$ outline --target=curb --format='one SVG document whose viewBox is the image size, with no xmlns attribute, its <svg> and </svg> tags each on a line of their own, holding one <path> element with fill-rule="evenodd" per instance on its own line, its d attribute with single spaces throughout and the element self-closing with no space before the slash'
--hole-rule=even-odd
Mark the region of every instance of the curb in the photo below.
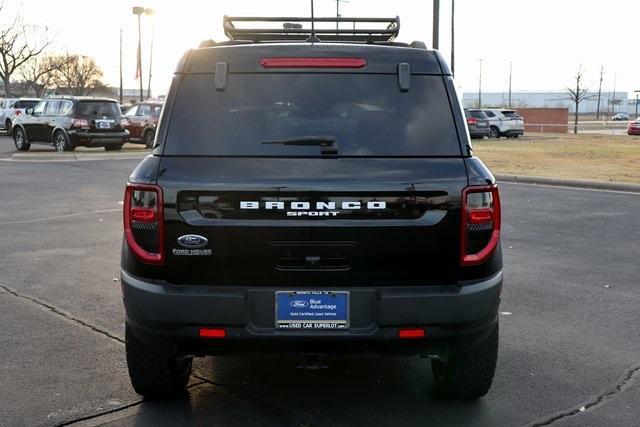
<svg viewBox="0 0 640 427">
<path fill-rule="evenodd" d="M 612 191 L 620 191 L 625 192 L 640 193 L 640 184 L 611 182 L 588 180 L 562 179 L 530 176 L 508 175 L 497 174 L 495 177 L 497 181 L 526 184 L 533 184 L 566 187 L 589 189 Z"/>
<path fill-rule="evenodd" d="M 19 153 L 14 153 L 8 158 L 2 160 L 37 162 L 59 162 L 80 161 L 103 160 L 117 160 L 140 159 L 151 153 L 145 151 L 141 151 L 139 152 L 131 152 L 107 154 L 86 152 L 87 153 L 57 153 L 53 154 Z"/>
</svg>

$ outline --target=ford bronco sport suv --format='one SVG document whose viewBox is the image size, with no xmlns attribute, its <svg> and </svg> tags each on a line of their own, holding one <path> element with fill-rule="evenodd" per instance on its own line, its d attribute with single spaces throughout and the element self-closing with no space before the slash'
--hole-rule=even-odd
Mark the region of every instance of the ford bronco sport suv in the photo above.
<svg viewBox="0 0 640 427">
<path fill-rule="evenodd" d="M 449 69 L 441 55 L 418 42 L 403 44 L 390 41 L 398 32 L 398 19 L 365 21 L 389 23 L 383 30 L 359 33 L 325 30 L 305 40 L 310 32 L 290 23 L 300 18 L 253 18 L 262 21 L 284 21 L 283 30 L 239 29 L 235 24 L 249 18 L 224 18 L 229 42 L 204 42 L 200 48 L 188 51 L 178 64 L 158 126 L 155 148 L 131 174 L 124 195 L 124 235 L 122 251 L 122 287 L 126 316 L 126 353 L 131 381 L 136 392 L 151 398 L 170 396 L 186 389 L 193 356 L 286 352 L 299 355 L 303 366 L 317 367 L 326 353 L 411 355 L 431 358 L 436 389 L 449 398 L 471 398 L 487 394 L 495 371 L 498 347 L 498 310 L 502 286 L 501 217 L 499 193 L 493 176 L 473 153 L 464 116 Z"/>
</svg>

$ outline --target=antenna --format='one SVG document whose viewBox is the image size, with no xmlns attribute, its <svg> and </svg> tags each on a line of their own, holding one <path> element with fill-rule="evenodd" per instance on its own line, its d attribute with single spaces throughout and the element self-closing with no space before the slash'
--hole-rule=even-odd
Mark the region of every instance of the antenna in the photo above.
<svg viewBox="0 0 640 427">
<path fill-rule="evenodd" d="M 307 38 L 306 42 L 315 43 L 320 42 L 320 39 L 316 37 L 315 33 L 314 18 L 314 0 L 310 0 L 311 2 L 311 34 L 309 38 Z"/>
</svg>

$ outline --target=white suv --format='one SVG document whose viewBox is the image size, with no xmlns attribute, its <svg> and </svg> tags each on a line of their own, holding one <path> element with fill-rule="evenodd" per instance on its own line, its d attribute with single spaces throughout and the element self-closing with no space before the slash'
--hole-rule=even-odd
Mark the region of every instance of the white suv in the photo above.
<svg viewBox="0 0 640 427">
<path fill-rule="evenodd" d="M 24 114 L 27 108 L 32 108 L 41 100 L 38 98 L 9 98 L 0 100 L 0 129 L 6 130 L 7 134 L 11 134 L 13 124 L 16 118 L 22 114 Z"/>
<path fill-rule="evenodd" d="M 489 138 L 497 138 L 504 136 L 511 138 L 516 138 L 519 136 L 524 134 L 524 120 L 515 110 L 503 109 L 481 109 L 487 116 L 487 120 L 489 121 L 490 129 Z"/>
</svg>

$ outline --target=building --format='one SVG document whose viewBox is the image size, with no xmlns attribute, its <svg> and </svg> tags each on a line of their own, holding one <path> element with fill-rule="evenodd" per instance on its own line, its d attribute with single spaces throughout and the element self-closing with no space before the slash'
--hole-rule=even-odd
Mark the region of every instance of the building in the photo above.
<svg viewBox="0 0 640 427">
<path fill-rule="evenodd" d="M 575 104 L 569 99 L 569 95 L 564 91 L 558 92 L 512 92 L 511 99 L 511 108 L 523 107 L 536 108 L 568 108 L 570 113 L 575 110 Z M 602 92 L 600 103 L 600 112 L 611 114 L 622 112 L 633 114 L 635 113 L 635 105 L 636 99 L 634 93 L 631 100 L 627 92 L 615 92 L 615 97 L 613 92 Z M 508 92 L 482 92 L 482 107 L 500 107 L 508 105 Z M 597 92 L 589 92 L 590 98 L 582 101 L 579 106 L 579 113 L 596 113 L 598 102 L 598 97 Z M 464 92 L 462 102 L 465 108 L 478 108 L 478 92 Z"/>
</svg>

